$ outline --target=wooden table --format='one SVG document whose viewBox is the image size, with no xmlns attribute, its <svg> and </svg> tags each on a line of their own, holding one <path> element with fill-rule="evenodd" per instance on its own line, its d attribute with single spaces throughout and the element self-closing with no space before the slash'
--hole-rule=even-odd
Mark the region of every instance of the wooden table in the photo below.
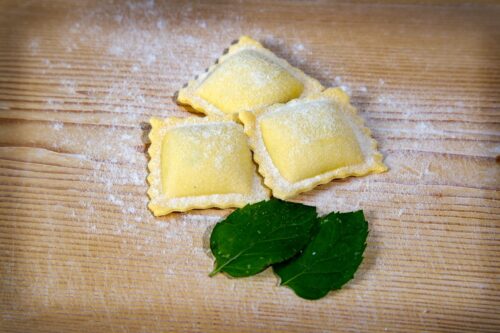
<svg viewBox="0 0 500 333">
<path fill-rule="evenodd" d="M 0 1 L 0 332 L 261 332 L 277 331 L 288 332 L 500 332 L 500 164 L 500 7 L 489 0 L 474 4 L 423 1 L 401 4 L 390 1 L 375 3 L 275 1 L 191 3 L 152 1 Z M 321 211 L 364 209 L 371 227 L 365 259 L 354 280 L 343 289 L 319 301 L 305 301 L 295 296 L 291 290 L 277 286 L 277 280 L 269 270 L 249 279 L 208 278 L 213 262 L 206 244 L 211 229 L 229 210 L 202 210 L 155 219 L 146 207 L 147 120 L 152 116 L 188 116 L 187 111 L 173 102 L 174 93 L 185 83 L 210 65 L 240 34 L 248 34 L 328 86 L 341 86 L 347 90 L 380 144 L 390 170 L 386 174 L 336 181 L 297 197 L 297 201 L 318 206 Z"/>
</svg>

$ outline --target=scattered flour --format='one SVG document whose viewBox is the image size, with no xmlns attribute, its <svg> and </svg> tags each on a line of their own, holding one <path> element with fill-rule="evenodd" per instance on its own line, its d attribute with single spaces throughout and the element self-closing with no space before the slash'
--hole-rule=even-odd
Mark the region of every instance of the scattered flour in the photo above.
<svg viewBox="0 0 500 333">
<path fill-rule="evenodd" d="M 343 79 L 341 76 L 336 76 L 334 80 L 335 84 L 332 86 L 337 86 L 341 88 L 347 95 L 351 96 L 352 94 L 352 90 L 351 85 L 347 84 Z"/>
<path fill-rule="evenodd" d="M 64 127 L 64 123 L 59 121 L 55 121 L 57 122 L 54 122 L 52 126 L 55 131 L 59 131 L 63 129 Z"/>
<path fill-rule="evenodd" d="M 203 20 L 196 20 L 196 23 L 199 27 L 204 29 L 207 28 L 207 22 Z"/>
<path fill-rule="evenodd" d="M 100 103 L 99 110 L 108 112 L 117 116 L 96 118 L 97 122 L 109 125 L 109 138 L 105 139 L 107 146 L 114 143 L 114 156 L 105 161 L 96 162 L 93 176 L 95 180 L 103 183 L 108 192 L 117 193 L 116 186 L 125 184 L 144 185 L 145 167 L 123 168 L 119 162 L 125 160 L 132 164 L 140 165 L 146 161 L 138 156 L 135 146 L 141 146 L 140 136 L 127 134 L 116 137 L 115 133 L 123 123 L 137 126 L 140 122 L 146 121 L 152 115 L 169 115 L 164 106 L 171 104 L 171 95 L 174 90 L 203 70 L 220 56 L 223 48 L 228 43 L 224 36 L 229 32 L 236 37 L 244 33 L 262 35 L 259 28 L 244 28 L 242 20 L 235 18 L 231 20 L 218 20 L 212 32 L 215 37 L 214 42 L 207 44 L 203 43 L 204 39 L 195 34 L 185 34 L 183 27 L 172 24 L 172 18 L 195 16 L 192 6 L 188 4 L 175 9 L 165 11 L 155 10 L 158 5 L 150 1 L 128 2 L 126 6 L 104 3 L 91 11 L 79 9 L 74 11 L 68 31 L 74 35 L 74 39 L 64 41 L 67 52 L 76 52 L 89 46 L 104 47 L 104 57 L 92 59 L 91 66 L 100 68 L 103 72 L 102 77 L 97 77 L 96 82 L 103 82 L 103 86 L 94 86 L 87 88 L 88 84 L 79 78 L 64 77 L 59 81 L 61 89 L 67 94 L 76 96 L 83 92 L 88 103 Z M 297 63 L 305 62 L 308 47 L 300 42 L 293 44 L 290 56 Z M 197 26 L 202 32 L 211 25 L 212 18 L 194 18 Z M 158 82 L 165 85 L 168 95 L 148 92 L 151 86 L 158 86 Z M 127 201 L 117 194 L 113 194 L 107 198 L 112 205 L 119 205 Z M 47 107 L 56 110 L 64 107 L 56 97 L 47 102 Z M 90 140 L 88 145 L 84 145 L 84 150 L 90 152 L 104 147 L 95 145 L 95 141 Z M 46 58 L 43 63 L 49 71 L 55 68 L 56 59 Z M 101 22 L 112 22 L 116 25 L 104 35 Z M 179 81 L 171 83 L 172 71 L 172 59 L 175 59 L 175 66 Z M 271 35 L 266 35 L 267 41 L 282 46 L 283 41 Z M 123 67 L 115 65 L 115 61 L 110 61 L 108 57 L 113 57 L 118 61 L 128 65 L 129 73 L 125 72 Z M 78 69 L 86 69 L 69 63 L 57 66 Z M 185 57 L 186 50 L 197 53 L 192 57 Z M 75 107 L 83 107 L 76 100 Z M 175 89 L 168 89 L 170 83 Z"/>
<path fill-rule="evenodd" d="M 66 98 L 58 98 L 56 94 L 45 102 L 47 110 L 82 109 L 90 112 L 72 116 L 76 121 L 107 127 L 107 133 L 98 139 L 89 138 L 86 142 L 78 142 L 81 147 L 81 163 L 92 164 L 92 169 L 86 177 L 89 184 L 97 184 L 99 190 L 89 189 L 89 200 L 80 203 L 91 220 L 104 199 L 114 218 L 120 220 L 112 231 L 117 234 L 139 232 L 138 223 L 154 220 L 147 209 L 147 198 L 144 194 L 147 162 L 139 126 L 153 116 L 185 115 L 172 101 L 173 94 L 178 88 L 211 65 L 217 59 L 228 44 L 228 35 L 236 38 L 243 34 L 255 36 L 276 53 L 328 85 L 341 87 L 347 94 L 366 97 L 360 111 L 384 149 L 400 149 L 392 146 L 389 137 L 394 136 L 454 138 L 456 134 L 444 125 L 430 121 L 421 109 L 420 96 L 411 92 L 400 94 L 387 92 L 384 78 L 375 77 L 365 82 L 355 82 L 338 67 L 327 67 L 312 55 L 313 45 L 309 45 L 285 27 L 275 29 L 272 34 L 260 27 L 251 25 L 241 17 L 203 17 L 189 3 L 165 8 L 153 1 L 128 1 L 125 6 L 119 2 L 103 2 L 91 10 L 78 8 L 68 15 L 66 22 L 71 38 L 60 40 L 60 47 L 68 54 L 67 58 L 56 58 L 47 53 L 41 63 L 45 74 L 57 71 L 57 79 L 46 76 Z M 328 191 L 317 192 L 313 203 L 328 209 L 351 210 L 364 207 L 365 202 L 359 198 L 348 197 L 339 186 L 330 186 Z M 36 36 L 26 42 L 32 54 L 40 54 L 47 46 L 41 37 Z M 414 177 L 428 177 L 432 175 L 432 164 L 421 164 L 408 166 L 415 171 Z M 458 109 L 464 109 L 464 103 L 458 99 L 452 107 L 425 110 L 440 113 L 444 119 Z M 175 234 L 173 226 L 184 226 L 165 223 L 165 242 L 188 236 Z M 83 61 L 72 61 L 74 53 L 86 53 L 90 47 L 97 56 Z M 405 130 L 386 124 L 384 117 L 395 118 L 404 123 Z M 51 126 L 56 133 L 63 132 L 72 125 L 56 121 Z M 89 223 L 88 228 L 91 233 L 104 232 L 98 223 Z M 58 149 L 76 144 L 71 137 L 58 143 Z M 365 192 L 376 186 L 367 176 L 363 181 Z M 95 77 L 88 79 L 81 75 L 70 75 L 72 71 L 95 73 Z M 406 143 L 405 148 L 420 148 L 421 141 L 416 140 Z M 205 227 L 219 218 L 212 216 L 212 220 L 200 222 Z M 334 206 L 325 207 L 332 197 L 336 197 Z M 360 184 L 353 181 L 351 187 L 359 190 Z M 389 160 L 393 167 L 405 168 Z M 137 191 L 144 197 L 137 201 Z M 193 215 L 188 222 L 193 223 Z"/>
<path fill-rule="evenodd" d="M 68 94 L 74 95 L 76 93 L 77 87 L 77 83 L 75 80 L 71 79 L 63 79 L 60 81 L 62 90 Z"/>
<path fill-rule="evenodd" d="M 29 48 L 31 51 L 31 52 L 36 54 L 38 52 L 40 45 L 40 39 L 41 38 L 37 37 L 31 40 L 29 44 Z"/>
<path fill-rule="evenodd" d="M 124 204 L 124 202 L 120 199 L 118 199 L 115 195 L 111 194 L 108 195 L 108 200 L 113 204 L 117 206 L 123 206 Z"/>
<path fill-rule="evenodd" d="M 212 64 L 222 53 L 224 47 L 228 45 L 227 35 L 238 36 L 244 34 L 255 36 L 279 55 L 312 74 L 320 73 L 326 77 L 335 77 L 335 84 L 351 95 L 353 91 L 367 92 L 366 86 L 358 88 L 340 76 L 334 76 L 321 62 L 314 60 L 310 46 L 294 37 L 293 32 L 276 30 L 276 34 L 286 34 L 294 43 L 289 44 L 257 27 L 247 26 L 242 18 L 223 19 L 207 17 L 199 18 L 190 3 L 165 10 L 157 10 L 160 5 L 152 1 L 128 1 L 125 6 L 118 3 L 104 2 L 91 10 L 78 8 L 68 16 L 68 30 L 73 37 L 61 41 L 61 47 L 69 54 L 82 51 L 89 47 L 97 48 L 102 57 L 94 57 L 85 63 L 71 62 L 71 57 L 59 59 L 48 56 L 42 61 L 45 73 L 58 70 L 60 91 L 71 98 L 60 99 L 52 96 L 46 103 L 46 108 L 56 111 L 67 107 L 101 112 L 101 116 L 95 117 L 91 113 L 78 115 L 80 122 L 89 122 L 107 126 L 106 132 L 99 139 L 89 138 L 85 143 L 65 136 L 54 148 L 61 149 L 78 144 L 81 148 L 81 163 L 92 163 L 92 169 L 86 179 L 90 183 L 99 184 L 105 192 L 104 198 L 115 215 L 120 216 L 120 221 L 112 231 L 117 234 L 138 232 L 137 223 L 153 219 L 147 208 L 147 196 L 137 203 L 137 196 L 127 192 L 129 188 L 145 188 L 147 156 L 136 147 L 143 147 L 139 125 L 153 115 L 165 116 L 183 114 L 172 102 L 172 96 L 176 89 Z M 90 199 L 82 203 L 89 218 L 96 215 L 102 201 L 96 197 L 94 189 L 89 190 Z M 77 75 L 73 76 L 59 70 L 70 68 L 85 72 L 87 69 L 96 75 L 90 83 L 84 77 Z M 32 52 L 37 53 L 44 47 L 42 38 L 33 38 L 29 45 Z M 66 128 L 63 122 L 55 121 L 52 126 L 54 132 L 63 132 Z M 181 237 L 173 228 L 165 233 L 166 241 Z M 88 224 L 89 232 L 98 234 L 101 230 L 99 224 L 94 222 Z M 192 22 L 196 23 L 188 29 L 178 22 Z M 203 43 L 207 39 L 200 35 L 211 33 L 211 43 Z M 339 201 L 339 208 L 354 208 L 351 201 L 342 206 Z M 102 23 L 108 21 L 112 28 L 107 27 L 104 34 Z M 166 89 L 152 91 L 159 85 L 163 85 Z M 123 130 L 122 125 L 131 126 L 132 130 Z M 190 35 L 185 32 L 199 29 Z M 213 219 L 205 223 L 213 223 Z M 81 102 L 83 96 L 85 103 Z"/>
<path fill-rule="evenodd" d="M 302 52 L 305 48 L 304 44 L 300 43 L 295 43 L 293 46 L 293 50 L 295 53 Z"/>
</svg>

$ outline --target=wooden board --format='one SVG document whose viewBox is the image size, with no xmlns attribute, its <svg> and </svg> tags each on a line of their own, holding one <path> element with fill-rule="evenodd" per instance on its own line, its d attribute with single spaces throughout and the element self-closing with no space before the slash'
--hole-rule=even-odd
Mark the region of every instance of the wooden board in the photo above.
<svg viewBox="0 0 500 333">
<path fill-rule="evenodd" d="M 92 1 L 0 1 L 0 332 L 161 332 L 167 331 L 240 332 L 344 332 L 500 332 L 500 189 L 500 6 L 492 2 L 470 3 L 418 1 L 403 4 L 387 1 L 376 3 L 273 1 L 232 2 Z M 154 218 L 146 208 L 146 121 L 152 116 L 189 116 L 187 112 L 173 102 L 174 93 L 186 82 L 209 66 L 240 34 L 248 34 L 328 86 L 344 86 L 378 141 L 391 170 L 386 174 L 336 181 L 298 197 L 297 201 L 318 206 L 321 211 L 364 209 L 371 227 L 365 259 L 354 280 L 343 289 L 317 302 L 306 301 L 296 297 L 290 289 L 277 287 L 277 280 L 269 270 L 249 279 L 229 279 L 225 276 L 207 277 L 213 262 L 206 244 L 211 229 L 229 210 L 205 210 Z"/>
</svg>

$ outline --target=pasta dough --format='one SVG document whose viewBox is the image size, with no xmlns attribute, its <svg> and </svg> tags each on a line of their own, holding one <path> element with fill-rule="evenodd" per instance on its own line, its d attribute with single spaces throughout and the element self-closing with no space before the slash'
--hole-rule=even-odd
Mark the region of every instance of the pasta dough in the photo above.
<svg viewBox="0 0 500 333">
<path fill-rule="evenodd" d="M 376 149 L 376 142 L 371 138 L 369 129 L 364 126 L 361 118 L 356 114 L 356 110 L 350 105 L 348 96 L 339 88 L 331 88 L 313 96 L 294 100 L 286 104 L 278 104 L 252 112 L 241 112 L 240 117 L 245 126 L 245 131 L 250 137 L 250 144 L 254 152 L 254 157 L 259 165 L 259 172 L 263 175 L 265 184 L 270 187 L 275 197 L 287 199 L 333 179 L 382 172 L 387 169 L 382 160 L 382 156 Z"/>
<path fill-rule="evenodd" d="M 175 211 L 185 211 L 190 209 L 214 207 L 224 208 L 229 207 L 240 207 L 248 203 L 269 199 L 269 194 L 261 182 L 261 178 L 257 175 L 248 144 L 248 140 L 243 130 L 242 126 L 230 120 L 192 117 L 193 118 L 171 118 L 164 120 L 156 118 L 151 119 L 152 129 L 150 133 L 151 145 L 149 149 L 151 160 L 148 166 L 150 171 L 148 178 L 150 186 L 148 193 L 150 200 L 149 207 L 155 215 L 163 215 Z"/>
<path fill-rule="evenodd" d="M 194 109 L 204 114 L 221 116 L 264 107 L 277 103 L 284 103 L 296 98 L 319 92 L 324 89 L 318 81 L 308 76 L 298 69 L 293 67 L 284 60 L 279 58 L 270 51 L 266 49 L 258 42 L 248 37 L 244 36 L 239 39 L 238 43 L 231 46 L 227 54 L 223 55 L 214 66 L 210 67 L 207 73 L 200 75 L 196 80 L 190 81 L 187 87 L 180 89 L 177 99 L 179 103 L 191 105 Z"/>
</svg>

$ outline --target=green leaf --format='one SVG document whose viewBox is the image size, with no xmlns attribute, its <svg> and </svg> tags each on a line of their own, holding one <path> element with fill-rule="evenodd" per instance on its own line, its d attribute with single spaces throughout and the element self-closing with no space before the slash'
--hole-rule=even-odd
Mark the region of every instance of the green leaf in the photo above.
<svg viewBox="0 0 500 333">
<path fill-rule="evenodd" d="M 274 271 L 281 279 L 281 284 L 289 287 L 300 297 L 312 300 L 321 298 L 326 295 L 329 291 L 339 289 L 352 278 L 363 258 L 363 253 L 366 246 L 366 240 L 368 232 L 368 225 L 361 211 L 346 213 L 337 213 L 333 212 L 320 219 L 320 226 L 317 234 L 301 253 L 288 261 L 273 266 Z"/>
<path fill-rule="evenodd" d="M 211 235 L 210 242 L 211 250 L 216 259 L 215 269 L 209 274 L 212 276 L 219 272 L 225 272 L 234 277 L 250 276 L 259 273 L 272 264 L 286 260 L 294 256 L 309 243 L 313 234 L 317 228 L 319 222 L 315 208 L 297 203 L 287 202 L 276 199 L 271 199 L 237 209 L 224 220 L 216 225 Z"/>
</svg>

